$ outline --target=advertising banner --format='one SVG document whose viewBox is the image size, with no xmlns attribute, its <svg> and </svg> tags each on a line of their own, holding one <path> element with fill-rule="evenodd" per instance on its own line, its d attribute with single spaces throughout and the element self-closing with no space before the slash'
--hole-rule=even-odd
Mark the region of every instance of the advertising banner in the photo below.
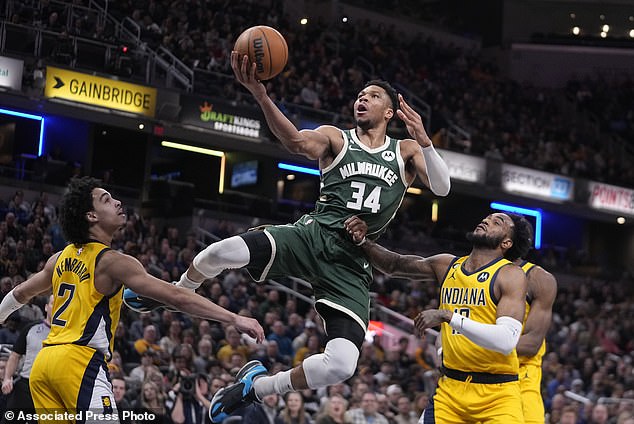
<svg viewBox="0 0 634 424">
<path fill-rule="evenodd" d="M 594 182 L 589 182 L 589 188 L 590 194 L 588 203 L 591 208 L 621 213 L 634 216 L 634 190 L 628 189 L 621 187 Z"/>
<path fill-rule="evenodd" d="M 22 82 L 23 68 L 24 62 L 21 60 L 0 56 L 0 86 L 7 87 L 18 91 L 21 90 Z"/>
<path fill-rule="evenodd" d="M 115 80 L 48 66 L 46 77 L 45 96 L 51 98 L 60 98 L 82 103 L 154 117 L 155 113 L 157 94 L 157 90 L 153 88 Z"/>
<path fill-rule="evenodd" d="M 222 102 L 199 96 L 181 96 L 181 123 L 192 125 L 225 133 L 239 135 L 254 139 L 261 139 L 263 123 L 260 119 L 259 110 L 243 107 L 238 107 Z"/>
<path fill-rule="evenodd" d="M 437 149 L 440 155 L 448 166 L 451 178 L 458 180 L 474 183 L 485 184 L 486 168 L 486 160 L 482 158 L 445 150 Z"/>
<path fill-rule="evenodd" d="M 574 193 L 574 180 L 568 177 L 539 171 L 531 169 L 512 165 L 502 164 L 502 187 L 505 191 L 519 194 L 554 201 L 568 201 L 572 200 Z"/>
</svg>

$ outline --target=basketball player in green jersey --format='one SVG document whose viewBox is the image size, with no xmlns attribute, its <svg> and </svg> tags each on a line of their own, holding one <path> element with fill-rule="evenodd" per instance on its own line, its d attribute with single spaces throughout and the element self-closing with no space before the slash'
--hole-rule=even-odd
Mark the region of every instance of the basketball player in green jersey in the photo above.
<svg viewBox="0 0 634 424">
<path fill-rule="evenodd" d="M 435 150 L 419 116 L 389 84 L 383 81 L 371 81 L 359 93 L 354 105 L 356 128 L 345 132 L 331 125 L 323 125 L 314 130 L 298 130 L 275 105 L 266 92 L 265 86 L 255 78 L 255 63 L 248 67 L 248 59 L 232 51 L 231 62 L 236 79 L 252 94 L 262 110 L 272 132 L 288 150 L 319 162 L 322 188 L 314 211 L 302 217 L 294 224 L 268 227 L 229 238 L 213 244 L 197 255 L 192 264 L 177 285 L 195 290 L 205 279 L 213 278 L 227 268 L 246 268 L 257 281 L 280 276 L 294 276 L 306 279 L 312 284 L 316 301 L 316 308 L 324 320 L 328 338 L 324 353 L 311 356 L 293 369 L 268 376 L 264 367 L 257 361 L 249 362 L 238 374 L 236 384 L 220 391 L 214 398 L 210 412 L 212 422 L 220 422 L 238 407 L 273 393 L 282 394 L 293 390 L 314 389 L 342 382 L 354 374 L 369 320 L 369 286 L 372 280 L 371 268 L 361 248 L 354 245 L 344 230 L 344 220 L 353 215 L 362 215 L 369 225 L 368 239 L 378 237 L 393 218 L 407 189 L 417 176 L 435 195 L 446 196 L 450 188 L 449 170 Z M 395 114 L 403 121 L 412 139 L 398 140 L 388 137 L 386 133 L 388 123 Z"/>
<path fill-rule="evenodd" d="M 527 280 L 526 312 L 522 334 L 516 347 L 520 366 L 519 375 L 525 424 L 544 424 L 545 414 L 543 399 L 541 393 L 542 359 L 546 349 L 545 338 L 551 323 L 552 315 L 552 308 L 557 294 L 557 283 L 554 276 L 539 266 L 520 258 L 514 261 L 525 272 Z"/>
<path fill-rule="evenodd" d="M 494 423 L 499 424 L 524 423 L 519 376 L 519 360 L 515 349 L 521 334 L 526 301 L 527 283 L 523 269 L 511 262 L 526 254 L 531 244 L 532 228 L 524 217 L 515 214 L 495 213 L 485 218 L 467 237 L 474 247 L 468 256 L 459 257 L 449 254 L 440 254 L 425 258 L 413 255 L 400 255 L 371 242 L 363 242 L 363 248 L 374 266 L 387 274 L 416 279 L 434 277 L 440 284 L 440 308 L 422 311 L 415 319 L 416 328 L 420 331 L 440 325 L 443 350 L 442 361 L 443 376 L 439 381 L 437 390 L 421 417 L 419 423 Z M 346 221 L 346 228 L 356 242 L 364 241 L 368 226 L 356 216 Z"/>
</svg>

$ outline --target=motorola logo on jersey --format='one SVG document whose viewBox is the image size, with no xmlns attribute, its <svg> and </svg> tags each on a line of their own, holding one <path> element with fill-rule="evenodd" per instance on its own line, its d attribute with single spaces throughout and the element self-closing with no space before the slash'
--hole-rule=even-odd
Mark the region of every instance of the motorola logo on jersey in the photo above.
<svg viewBox="0 0 634 424">
<path fill-rule="evenodd" d="M 490 275 L 489 272 L 481 272 L 477 277 L 477 281 L 480 282 L 484 282 L 488 280 Z"/>
<path fill-rule="evenodd" d="M 395 159 L 395 154 L 393 151 L 387 150 L 385 151 L 383 151 L 381 155 L 384 160 L 388 162 L 390 162 Z"/>
</svg>

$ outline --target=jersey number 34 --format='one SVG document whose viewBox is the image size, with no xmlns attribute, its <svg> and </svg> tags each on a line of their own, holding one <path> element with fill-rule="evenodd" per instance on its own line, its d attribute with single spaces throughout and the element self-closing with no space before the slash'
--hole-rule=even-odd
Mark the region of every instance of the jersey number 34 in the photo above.
<svg viewBox="0 0 634 424">
<path fill-rule="evenodd" d="M 364 183 L 355 181 L 350 183 L 352 191 L 352 201 L 348 201 L 346 205 L 347 208 L 355 210 L 360 210 L 363 208 L 370 209 L 372 213 L 377 213 L 381 207 L 380 201 L 381 187 L 376 185 L 369 194 L 365 198 L 366 184 Z"/>
</svg>

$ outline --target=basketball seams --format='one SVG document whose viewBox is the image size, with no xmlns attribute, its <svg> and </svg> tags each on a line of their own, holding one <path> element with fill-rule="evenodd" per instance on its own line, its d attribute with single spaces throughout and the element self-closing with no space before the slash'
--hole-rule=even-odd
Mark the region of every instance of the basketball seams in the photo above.
<svg viewBox="0 0 634 424">
<path fill-rule="evenodd" d="M 285 39 L 277 29 L 264 25 L 259 25 L 247 29 L 239 36 L 234 48 L 239 51 L 242 49 L 241 55 L 247 54 L 250 64 L 256 63 L 255 60 L 256 50 L 260 56 L 268 56 L 268 58 L 261 57 L 261 63 L 262 73 L 256 69 L 256 75 L 262 75 L 261 80 L 269 80 L 281 72 L 287 64 L 289 58 L 288 45 Z M 260 45 L 256 46 L 252 45 L 258 37 L 262 37 L 262 43 L 266 43 L 266 47 L 262 45 L 262 52 L 260 53 Z M 247 46 L 242 46 L 243 42 L 246 42 Z M 257 30 L 259 34 L 254 33 Z M 266 64 L 268 61 L 268 69 Z"/>
<path fill-rule="evenodd" d="M 253 32 L 252 28 L 248 30 L 247 45 L 247 55 L 249 59 L 249 73 L 252 66 L 252 62 L 251 57 L 252 59 L 251 48 L 251 36 Z"/>
<path fill-rule="evenodd" d="M 272 78 L 271 76 L 273 72 L 273 58 L 272 56 L 270 42 L 268 37 L 266 33 L 262 27 L 258 27 L 258 29 L 261 33 L 263 38 L 266 42 L 266 46 L 268 53 L 268 59 L 269 63 L 268 72 L 265 78 L 262 78 L 266 80 Z"/>
</svg>

